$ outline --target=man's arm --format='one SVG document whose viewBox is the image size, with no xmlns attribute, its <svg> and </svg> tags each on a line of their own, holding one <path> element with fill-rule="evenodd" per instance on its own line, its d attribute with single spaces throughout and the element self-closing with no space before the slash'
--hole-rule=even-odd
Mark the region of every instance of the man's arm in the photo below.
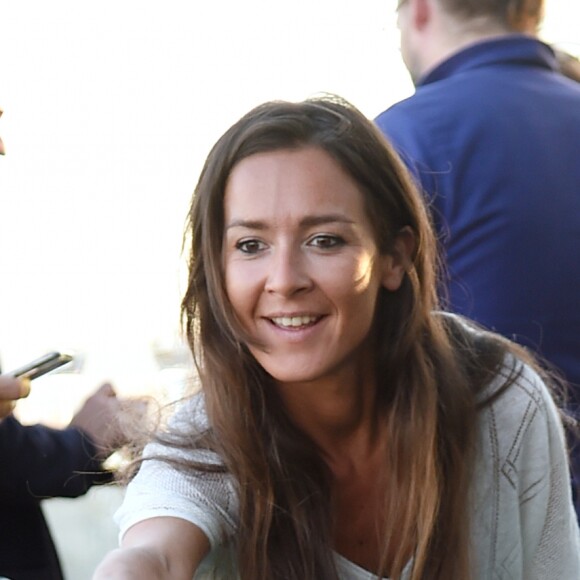
<svg viewBox="0 0 580 580">
<path fill-rule="evenodd" d="M 94 484 L 111 480 L 111 475 L 103 470 L 94 445 L 82 431 L 74 427 L 61 430 L 51 428 L 41 425 L 26 426 L 19 423 L 12 415 L 0 422 L 0 493 L 5 499 L 10 498 L 15 500 L 40 499 L 47 497 L 75 497 L 83 494 Z"/>
<path fill-rule="evenodd" d="M 112 481 L 112 474 L 102 468 L 102 462 L 115 450 L 127 442 L 128 434 L 125 429 L 125 423 L 128 416 L 134 419 L 145 413 L 146 408 L 143 402 L 135 400 L 119 400 L 111 384 L 106 383 L 96 390 L 84 403 L 66 429 L 53 429 L 43 425 L 23 426 L 12 415 L 0 422 L 0 495 L 18 500 L 36 500 L 51 497 L 76 497 L 85 493 L 92 485 Z"/>
</svg>

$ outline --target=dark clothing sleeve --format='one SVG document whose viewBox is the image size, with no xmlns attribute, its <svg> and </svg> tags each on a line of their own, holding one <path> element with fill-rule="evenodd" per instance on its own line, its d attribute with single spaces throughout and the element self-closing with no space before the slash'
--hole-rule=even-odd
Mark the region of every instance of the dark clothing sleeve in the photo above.
<svg viewBox="0 0 580 580">
<path fill-rule="evenodd" d="M 103 483 L 111 480 L 111 474 L 103 470 L 100 461 L 95 459 L 96 449 L 88 437 L 77 428 L 69 428 L 62 430 L 54 429 L 41 425 L 25 426 L 18 422 L 12 415 L 0 422 L 0 495 L 4 501 L 9 497 L 16 501 L 37 500 L 50 497 L 76 497 L 86 493 L 91 486 L 97 483 Z"/>
<path fill-rule="evenodd" d="M 41 500 L 50 497 L 76 497 L 86 493 L 92 485 L 111 481 L 112 474 L 103 470 L 100 462 L 95 459 L 96 450 L 93 444 L 83 432 L 75 428 L 59 430 L 40 425 L 26 426 L 18 422 L 12 415 L 0 422 L 0 575 L 16 580 L 62 580 L 62 573 L 57 553 L 41 507 Z"/>
</svg>

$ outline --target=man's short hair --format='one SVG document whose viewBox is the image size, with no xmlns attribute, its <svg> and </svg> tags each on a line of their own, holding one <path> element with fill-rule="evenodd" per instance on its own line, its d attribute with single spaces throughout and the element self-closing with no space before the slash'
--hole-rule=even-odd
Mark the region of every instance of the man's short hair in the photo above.
<svg viewBox="0 0 580 580">
<path fill-rule="evenodd" d="M 542 20 L 544 8 L 544 0 L 438 0 L 446 12 L 463 20 L 468 20 L 472 18 L 489 18 L 511 30 L 522 32 L 528 31 L 531 26 L 537 29 Z"/>
</svg>

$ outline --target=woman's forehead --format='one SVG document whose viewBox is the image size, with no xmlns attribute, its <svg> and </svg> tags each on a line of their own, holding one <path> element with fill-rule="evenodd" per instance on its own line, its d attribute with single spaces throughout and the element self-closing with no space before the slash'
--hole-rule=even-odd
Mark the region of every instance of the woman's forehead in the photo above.
<svg viewBox="0 0 580 580">
<path fill-rule="evenodd" d="M 240 220 L 281 219 L 285 217 L 301 219 L 305 216 L 321 214 L 351 214 L 359 220 L 364 208 L 364 196 L 358 184 L 330 155 L 320 148 L 306 147 L 301 149 L 281 150 L 253 155 L 240 162 L 233 170 L 227 182 L 224 199 L 225 223 Z"/>
</svg>

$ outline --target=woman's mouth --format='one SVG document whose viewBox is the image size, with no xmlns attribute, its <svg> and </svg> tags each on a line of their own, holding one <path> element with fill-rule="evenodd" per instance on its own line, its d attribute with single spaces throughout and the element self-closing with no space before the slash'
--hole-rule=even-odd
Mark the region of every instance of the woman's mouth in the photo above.
<svg viewBox="0 0 580 580">
<path fill-rule="evenodd" d="M 323 317 L 320 316 L 303 315 L 299 316 L 289 316 L 273 317 L 268 319 L 276 326 L 285 329 L 293 329 L 302 328 L 314 325 L 317 322 Z"/>
</svg>

